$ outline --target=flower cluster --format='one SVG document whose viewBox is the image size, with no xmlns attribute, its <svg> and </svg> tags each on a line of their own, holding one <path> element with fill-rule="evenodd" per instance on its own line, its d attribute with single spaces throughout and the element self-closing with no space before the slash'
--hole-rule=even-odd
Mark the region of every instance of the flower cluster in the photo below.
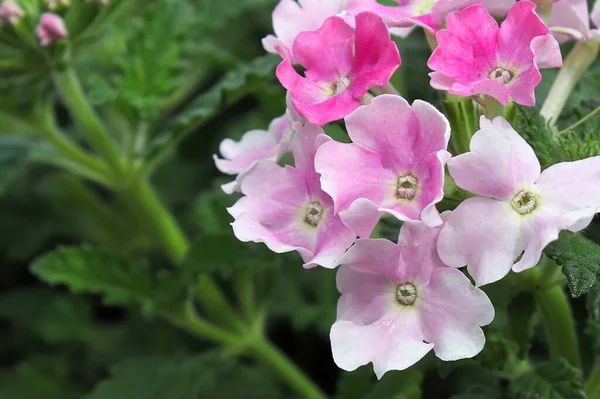
<svg viewBox="0 0 600 399">
<path fill-rule="evenodd" d="M 480 128 L 470 140 L 470 151 L 453 157 L 448 150 L 451 128 L 447 117 L 430 104 L 416 99 L 412 105 L 394 91 L 389 81 L 402 60 L 391 35 L 404 35 L 416 26 L 424 28 L 438 43 L 428 62 L 432 87 L 452 94 L 477 99 L 494 98 L 504 105 L 511 101 L 530 106 L 535 104 L 534 90 L 542 78 L 539 69 L 561 67 L 562 60 L 557 38 L 566 30 L 551 30 L 536 12 L 536 4 L 526 1 L 415 0 L 398 2 L 398 6 L 383 5 L 375 0 L 282 0 L 273 13 L 274 34 L 263 39 L 264 48 L 283 57 L 275 75 L 288 91 L 286 114 L 274 120 L 267 130 L 249 130 L 239 142 L 224 139 L 219 150 L 223 158 L 214 157 L 220 171 L 237 177 L 223 188 L 227 193 L 240 192 L 242 197 L 228 210 L 234 219 L 232 226 L 237 239 L 263 243 L 276 253 L 298 251 L 307 267 L 338 268 L 337 287 L 341 295 L 330 337 L 335 362 L 346 371 L 372 362 L 378 378 L 390 370 L 403 370 L 416 362 L 432 349 L 442 361 L 473 357 L 484 347 L 485 338 L 481 327 L 493 322 L 494 308 L 480 286 L 500 280 L 512 270 L 518 272 L 536 266 L 546 245 L 557 238 L 561 230 L 579 231 L 587 226 L 600 207 L 600 157 L 557 164 L 543 171 L 532 148 L 503 117 L 481 117 Z M 443 200 L 446 172 L 461 189 L 474 194 L 450 211 L 439 213 L 436 204 Z M 383 216 L 403 221 L 397 242 L 370 237 Z M 351 143 L 336 142 L 324 133 L 322 125 L 342 119 Z M 566 3 L 581 18 L 575 1 L 559 0 L 550 22 Z M 277 162 L 288 152 L 295 164 L 282 166 Z M 494 17 L 505 17 L 499 26 Z M 563 21 L 556 24 L 574 30 Z"/>
</svg>

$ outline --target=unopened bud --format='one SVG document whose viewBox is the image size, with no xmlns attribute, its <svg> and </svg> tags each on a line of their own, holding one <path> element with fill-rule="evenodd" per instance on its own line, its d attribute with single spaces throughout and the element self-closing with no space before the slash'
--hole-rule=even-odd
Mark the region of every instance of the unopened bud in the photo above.
<svg viewBox="0 0 600 399">
<path fill-rule="evenodd" d="M 6 24 L 11 25 L 15 25 L 20 19 L 20 18 L 24 16 L 24 12 L 18 4 L 12 1 L 5 1 L 0 4 L 0 26 Z"/>
<path fill-rule="evenodd" d="M 44 13 L 42 15 L 36 32 L 42 46 L 46 47 L 64 38 L 68 37 L 68 33 L 62 18 L 52 13 Z"/>
</svg>

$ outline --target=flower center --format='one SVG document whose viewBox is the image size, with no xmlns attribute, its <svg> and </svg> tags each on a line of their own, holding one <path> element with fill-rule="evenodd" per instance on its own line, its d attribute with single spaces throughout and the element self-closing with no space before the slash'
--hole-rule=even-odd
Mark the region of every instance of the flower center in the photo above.
<svg viewBox="0 0 600 399">
<path fill-rule="evenodd" d="M 345 76 L 342 76 L 335 82 L 333 88 L 335 96 L 336 95 L 340 94 L 346 91 L 350 85 L 351 82 L 349 78 Z"/>
<path fill-rule="evenodd" d="M 415 197 L 418 187 L 418 180 L 414 175 L 408 174 L 398 177 L 397 182 L 396 194 L 397 198 L 411 200 Z"/>
<path fill-rule="evenodd" d="M 304 218 L 304 222 L 309 225 L 316 228 L 322 219 L 324 210 L 323 206 L 317 201 L 312 201 L 314 202 L 309 203 L 306 209 Z"/>
<path fill-rule="evenodd" d="M 514 210 L 521 215 L 525 215 L 531 213 L 537 206 L 538 196 L 530 191 L 522 190 L 513 197 L 510 202 Z"/>
<path fill-rule="evenodd" d="M 509 83 L 513 78 L 514 76 L 512 72 L 503 68 L 497 67 L 499 68 L 494 69 L 489 75 L 489 79 L 495 80 L 501 82 L 499 83 L 505 84 Z"/>
<path fill-rule="evenodd" d="M 397 287 L 396 292 L 396 298 L 399 303 L 404 306 L 409 306 L 414 304 L 417 298 L 417 291 L 415 286 L 409 282 L 405 282 L 407 283 L 402 283 Z"/>
<path fill-rule="evenodd" d="M 432 9 L 435 4 L 437 0 L 422 0 L 415 5 L 414 12 L 415 16 L 419 16 L 431 14 L 432 13 Z"/>
</svg>

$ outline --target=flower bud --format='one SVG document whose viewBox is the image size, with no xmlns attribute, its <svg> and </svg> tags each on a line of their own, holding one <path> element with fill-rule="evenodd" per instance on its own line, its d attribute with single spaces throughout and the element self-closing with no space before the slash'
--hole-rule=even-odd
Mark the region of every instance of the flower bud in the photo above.
<svg viewBox="0 0 600 399">
<path fill-rule="evenodd" d="M 37 28 L 36 32 L 42 46 L 46 47 L 56 42 L 57 41 L 68 37 L 68 33 L 62 18 L 52 13 L 45 13 L 41 15 L 40 23 Z"/>
<path fill-rule="evenodd" d="M 20 6 L 16 3 L 12 1 L 5 1 L 0 4 L 0 26 L 5 25 L 3 24 L 15 25 L 24 14 L 24 13 Z"/>
</svg>

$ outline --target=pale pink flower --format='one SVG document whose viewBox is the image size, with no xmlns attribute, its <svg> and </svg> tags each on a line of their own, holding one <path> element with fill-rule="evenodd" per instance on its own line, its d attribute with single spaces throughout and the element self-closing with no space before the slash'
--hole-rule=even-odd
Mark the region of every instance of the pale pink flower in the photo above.
<svg viewBox="0 0 600 399">
<path fill-rule="evenodd" d="M 342 294 L 338 302 L 337 319 L 331 329 L 330 336 L 334 361 L 341 368 L 349 372 L 372 361 L 378 379 L 391 370 L 404 370 L 417 362 L 432 349 L 441 360 L 450 361 L 472 357 L 481 351 L 485 343 L 485 336 L 480 326 L 488 325 L 494 319 L 494 308 L 485 293 L 472 285 L 464 274 L 443 264 L 437 255 L 436 244 L 439 228 L 427 228 L 419 222 L 403 224 L 397 244 L 384 239 L 359 239 L 343 258 L 337 274 L 337 288 Z"/>
<path fill-rule="evenodd" d="M 503 17 L 507 14 L 511 7 L 515 4 L 516 0 L 405 0 L 394 0 L 398 2 L 398 7 L 386 7 L 382 6 L 375 0 L 363 0 L 363 2 L 369 2 L 373 3 L 370 10 L 377 13 L 382 16 L 384 20 L 391 29 L 392 33 L 403 37 L 410 33 L 412 28 L 419 26 L 433 33 L 437 32 L 443 25 L 447 17 L 451 12 L 458 11 L 472 4 L 482 4 L 493 16 Z"/>
<path fill-rule="evenodd" d="M 562 59 L 558 43 L 548 28 L 535 12 L 535 5 L 528 1 L 519 1 L 510 11 L 506 19 L 499 28 L 493 17 L 480 5 L 472 5 L 462 11 L 451 14 L 447 21 L 447 29 L 439 31 L 436 36 L 439 44 L 427 64 L 434 72 L 430 73 L 432 86 L 437 89 L 446 90 L 453 94 L 469 96 L 482 94 L 492 96 L 506 106 L 511 96 L 518 103 L 530 106 L 536 105 L 534 90 L 541 80 L 540 68 L 562 67 Z"/>
<path fill-rule="evenodd" d="M 336 267 L 345 251 L 354 243 L 356 236 L 350 228 L 344 225 L 338 216 L 334 215 L 332 199 L 320 189 L 319 177 L 314 168 L 314 158 L 317 148 L 324 142 L 330 140 L 319 126 L 308 124 L 299 127 L 293 141 L 293 150 L 295 167 L 288 166 L 282 167 L 271 161 L 261 161 L 256 163 L 245 175 L 241 182 L 241 190 L 244 196 L 227 211 L 236 219 L 232 224 L 236 237 L 242 241 L 264 242 L 271 250 L 278 253 L 298 251 L 304 261 L 307 268 L 319 265 L 328 268 Z"/>
<path fill-rule="evenodd" d="M 444 166 L 450 155 L 446 150 L 450 134 L 450 127 L 446 117 L 428 103 L 416 99 L 411 107 L 403 98 L 393 95 L 382 95 L 377 97 L 368 105 L 362 106 L 345 119 L 348 134 L 354 143 L 349 144 L 330 142 L 323 145 L 318 151 L 315 162 L 316 171 L 321 174 L 322 189 L 333 198 L 336 212 L 360 237 L 368 237 L 380 217 L 387 212 L 404 221 L 421 220 L 431 227 L 442 223 L 435 205 L 443 198 Z"/>
<path fill-rule="evenodd" d="M 561 43 L 572 38 L 579 41 L 584 41 L 600 38 L 600 30 L 590 28 L 590 17 L 587 0 L 559 0 L 553 2 L 551 12 L 550 19 L 548 25 L 555 34 L 555 36 Z M 597 27 L 600 22 L 600 2 L 596 2 L 592 15 L 592 20 Z"/>
<path fill-rule="evenodd" d="M 276 74 L 283 86 L 290 91 L 295 109 L 310 122 L 321 125 L 344 117 L 361 105 L 361 98 L 371 87 L 386 84 L 401 63 L 399 52 L 382 19 L 374 13 L 365 12 L 356 15 L 356 31 L 339 17 L 330 17 L 317 32 L 304 32 L 299 35 L 293 45 L 293 54 L 301 65 L 306 69 L 303 77 L 296 72 L 289 58 L 284 59 L 277 69 Z"/>
<path fill-rule="evenodd" d="M 45 13 L 41 15 L 40 23 L 37 28 L 36 32 L 42 46 L 48 46 L 64 38 L 68 37 L 68 33 L 62 18 L 55 14 L 51 13 Z"/>
<path fill-rule="evenodd" d="M 12 1 L 5 1 L 0 4 L 0 26 L 6 24 L 11 25 L 15 25 L 24 15 L 22 8 L 16 3 Z"/>
<path fill-rule="evenodd" d="M 292 120 L 287 114 L 273 120 L 270 124 L 268 130 L 251 130 L 245 133 L 239 142 L 227 138 L 220 143 L 219 150 L 224 159 L 220 159 L 216 154 L 213 157 L 216 166 L 221 172 L 231 175 L 240 175 L 240 178 L 232 182 L 221 186 L 226 193 L 230 194 L 240 189 L 240 182 L 245 172 L 249 170 L 258 160 L 269 160 L 278 161 L 280 157 L 289 152 L 289 143 L 293 135 Z"/>
<path fill-rule="evenodd" d="M 460 267 L 467 265 L 470 274 L 479 286 L 502 279 L 512 268 L 516 273 L 532 267 L 537 264 L 546 245 L 557 238 L 561 230 L 577 231 L 586 227 L 600 207 L 600 157 L 556 164 L 540 173 L 540 165 L 533 150 L 505 119 L 498 117 L 491 121 L 482 116 L 480 123 L 481 130 L 474 135 L 470 143 L 471 152 L 457 156 L 448 162 L 449 171 L 458 186 L 481 196 L 468 199 L 460 204 L 448 217 L 439 237 L 438 248 L 441 259 L 449 266 Z"/>
</svg>

